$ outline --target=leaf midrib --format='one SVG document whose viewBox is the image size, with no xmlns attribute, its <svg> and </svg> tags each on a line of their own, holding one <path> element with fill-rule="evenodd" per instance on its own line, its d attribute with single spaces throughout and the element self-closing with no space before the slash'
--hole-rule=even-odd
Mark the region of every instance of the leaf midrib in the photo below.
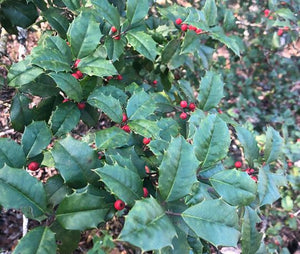
<svg viewBox="0 0 300 254">
<path fill-rule="evenodd" d="M 0 178 L 0 182 L 1 180 L 5 186 L 6 185 L 17 192 L 17 193 L 23 197 L 26 197 L 24 198 L 30 202 L 28 203 L 30 203 L 36 206 L 44 215 L 45 210 L 29 196 L 27 196 L 27 193 L 24 193 L 19 189 L 15 186 L 8 182 L 4 181 L 6 179 Z"/>
<path fill-rule="evenodd" d="M 174 188 L 176 178 L 178 174 L 178 170 L 179 172 L 178 168 L 180 164 L 181 158 L 182 142 L 183 144 L 182 138 L 180 141 L 180 146 L 178 150 L 176 151 L 181 151 L 177 153 L 176 160 L 177 158 L 176 162 L 177 160 L 176 167 L 176 172 L 174 178 L 173 177 L 171 187 L 170 189 L 167 197 L 166 200 L 168 200 L 172 193 L 173 188 Z M 172 160 L 174 159 L 173 157 Z"/>
</svg>

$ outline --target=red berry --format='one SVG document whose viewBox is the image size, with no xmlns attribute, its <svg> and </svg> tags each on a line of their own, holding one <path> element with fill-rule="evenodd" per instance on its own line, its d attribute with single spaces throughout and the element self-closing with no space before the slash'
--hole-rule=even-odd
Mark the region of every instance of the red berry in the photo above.
<svg viewBox="0 0 300 254">
<path fill-rule="evenodd" d="M 77 73 L 73 73 L 72 76 L 77 79 L 79 79 L 79 77 Z"/>
<path fill-rule="evenodd" d="M 118 75 L 117 78 L 117 80 L 122 80 L 123 78 L 123 76 L 122 75 Z"/>
<path fill-rule="evenodd" d="M 83 110 L 86 106 L 84 102 L 81 102 L 77 104 L 78 109 Z"/>
<path fill-rule="evenodd" d="M 115 209 L 118 210 L 123 210 L 125 207 L 125 203 L 121 200 L 116 200 L 114 204 Z"/>
<path fill-rule="evenodd" d="M 80 80 L 82 78 L 83 76 L 83 75 L 81 71 L 79 70 L 77 70 L 76 73 Z"/>
<path fill-rule="evenodd" d="M 111 76 L 109 76 L 106 78 L 108 82 L 110 80 L 114 77 Z"/>
<path fill-rule="evenodd" d="M 117 28 L 114 26 L 111 27 L 111 32 L 113 33 L 117 32 Z"/>
<path fill-rule="evenodd" d="M 75 63 L 74 64 L 74 68 L 77 68 L 79 63 L 80 63 L 81 60 L 80 59 L 76 59 Z"/>
<path fill-rule="evenodd" d="M 196 34 L 198 34 L 202 33 L 202 29 L 199 28 L 195 30 Z"/>
<path fill-rule="evenodd" d="M 280 245 L 280 242 L 276 239 L 275 241 L 274 239 L 274 244 L 278 246 Z"/>
<path fill-rule="evenodd" d="M 70 44 L 67 40 L 66 44 L 69 46 L 70 46 Z"/>
<path fill-rule="evenodd" d="M 182 108 L 186 108 L 188 104 L 187 101 L 182 101 L 181 100 L 180 105 Z"/>
<path fill-rule="evenodd" d="M 254 169 L 248 168 L 245 170 L 249 175 L 254 173 L 256 171 Z"/>
<path fill-rule="evenodd" d="M 221 114 L 224 112 L 220 109 L 218 109 L 218 113 Z"/>
<path fill-rule="evenodd" d="M 187 31 L 188 27 L 188 25 L 186 24 L 182 24 L 181 27 L 182 32 L 183 31 Z"/>
<path fill-rule="evenodd" d="M 294 218 L 294 214 L 290 214 L 289 216 L 290 218 Z"/>
<path fill-rule="evenodd" d="M 179 25 L 182 23 L 182 19 L 181 18 L 177 18 L 175 22 L 178 26 Z"/>
<path fill-rule="evenodd" d="M 155 85 L 158 83 L 157 80 L 154 80 L 153 83 Z"/>
<path fill-rule="evenodd" d="M 180 114 L 180 118 L 183 120 L 185 120 L 187 118 L 187 114 L 184 112 Z"/>
<path fill-rule="evenodd" d="M 272 20 L 275 18 L 272 16 L 271 16 L 267 19 Z"/>
<path fill-rule="evenodd" d="M 292 162 L 288 162 L 288 167 L 291 167 L 289 168 L 293 167 L 293 163 Z"/>
<path fill-rule="evenodd" d="M 99 154 L 98 159 L 101 160 L 102 158 L 101 154 L 100 156 Z"/>
<path fill-rule="evenodd" d="M 150 172 L 150 170 L 148 166 L 146 164 L 145 169 L 145 171 L 148 175 Z"/>
<path fill-rule="evenodd" d="M 124 113 L 123 112 L 122 121 L 122 122 L 126 122 L 128 119 L 127 115 Z"/>
<path fill-rule="evenodd" d="M 62 103 L 65 103 L 69 101 L 70 100 L 66 98 L 66 99 L 63 100 Z"/>
<path fill-rule="evenodd" d="M 191 25 L 189 25 L 188 28 L 190 30 L 196 31 L 197 29 L 195 26 Z"/>
<path fill-rule="evenodd" d="M 33 162 L 35 161 L 31 162 L 28 164 L 28 169 L 32 171 L 34 171 L 38 170 L 40 165 L 39 164 L 38 162 Z"/>
<path fill-rule="evenodd" d="M 147 189 L 148 188 L 143 187 L 143 197 L 147 198 L 145 197 L 147 197 L 149 193 Z"/>
<path fill-rule="evenodd" d="M 143 144 L 147 145 L 148 144 L 151 142 L 151 138 L 145 138 L 147 137 L 143 138 Z"/>
<path fill-rule="evenodd" d="M 241 168 L 242 166 L 242 162 L 238 161 L 236 161 L 234 165 L 235 165 L 236 168 Z"/>
<path fill-rule="evenodd" d="M 270 11 L 271 10 L 268 9 L 264 10 L 264 16 L 267 17 L 269 16 L 270 12 Z"/>
<path fill-rule="evenodd" d="M 256 183 L 258 180 L 256 176 L 251 176 L 251 177 Z"/>
<path fill-rule="evenodd" d="M 285 31 L 288 31 L 290 28 L 287 26 L 283 27 L 284 32 Z"/>
<path fill-rule="evenodd" d="M 190 103 L 189 105 L 189 109 L 193 112 L 196 108 L 196 105 L 194 103 Z"/>
<path fill-rule="evenodd" d="M 114 37 L 113 38 L 113 39 L 118 40 L 122 39 L 121 38 L 121 37 L 122 36 L 118 35 Z"/>
<path fill-rule="evenodd" d="M 125 132 L 130 133 L 130 131 L 131 131 L 129 126 L 128 125 L 124 125 L 122 128 Z"/>
<path fill-rule="evenodd" d="M 278 37 L 279 36 L 282 36 L 283 32 L 284 33 L 283 29 L 279 29 L 277 32 Z"/>
</svg>

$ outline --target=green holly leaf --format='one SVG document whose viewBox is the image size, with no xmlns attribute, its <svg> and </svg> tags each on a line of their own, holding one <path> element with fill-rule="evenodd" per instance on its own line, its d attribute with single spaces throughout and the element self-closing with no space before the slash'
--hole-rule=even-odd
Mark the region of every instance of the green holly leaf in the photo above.
<svg viewBox="0 0 300 254">
<path fill-rule="evenodd" d="M 33 67 L 30 63 L 31 60 L 29 56 L 26 59 L 17 63 L 12 63 L 14 64 L 10 67 L 9 72 L 7 77 L 9 86 L 19 88 L 26 84 L 30 83 L 31 82 L 44 72 L 41 68 L 34 66 Z"/>
<path fill-rule="evenodd" d="M 217 24 L 217 16 L 218 18 L 217 7 L 215 1 L 216 0 L 206 0 L 205 3 L 204 7 L 202 9 L 203 12 L 205 17 L 206 23 L 209 26 L 213 26 Z"/>
<path fill-rule="evenodd" d="M 42 183 L 23 169 L 13 168 L 6 165 L 0 169 L 0 189 L 1 193 L 0 198 L 0 203 L 4 208 L 9 209 L 21 209 L 26 217 L 38 219 L 42 217 L 45 213 L 47 211 L 46 194 Z"/>
<path fill-rule="evenodd" d="M 61 203 L 62 200 L 68 195 L 72 193 L 72 189 L 67 186 L 64 182 L 64 180 L 59 174 L 53 176 L 48 179 L 45 185 L 45 191 L 46 191 L 49 202 L 54 206 L 55 206 Z"/>
<path fill-rule="evenodd" d="M 113 193 L 119 198 L 131 206 L 133 206 L 135 201 L 141 198 L 143 194 L 142 182 L 138 174 L 127 168 L 121 167 L 117 165 L 106 165 L 102 168 L 98 168 L 94 171 L 101 177 L 101 179 L 110 190 Z"/>
<path fill-rule="evenodd" d="M 99 223 L 104 221 L 106 215 L 109 209 L 106 204 L 103 198 L 99 196 L 93 195 L 86 193 L 75 193 L 71 195 L 66 197 L 60 204 L 56 212 L 56 218 L 59 223 L 66 229 L 71 230 L 80 230 L 82 231 L 91 228 L 96 228 Z"/>
<path fill-rule="evenodd" d="M 40 67 L 44 69 L 44 70 L 48 70 L 56 72 L 64 71 L 69 73 L 71 70 L 72 57 L 70 48 L 63 39 L 57 36 L 48 36 L 39 46 L 35 47 L 32 51 L 32 58 L 31 63 Z M 51 54 L 48 53 L 51 52 Z"/>
<path fill-rule="evenodd" d="M 61 104 L 57 107 L 55 111 L 53 111 L 50 120 L 50 126 L 52 131 L 55 136 L 60 136 L 67 133 L 73 129 L 77 124 L 79 122 L 80 116 L 80 112 L 76 105 L 70 102 L 66 102 L 66 103 Z"/>
<path fill-rule="evenodd" d="M 161 59 L 162 63 L 168 63 L 173 57 L 180 46 L 181 41 L 178 39 L 174 39 L 170 41 L 169 41 L 164 48 L 161 54 Z"/>
<path fill-rule="evenodd" d="M 13 26 L 19 26 L 23 28 L 26 28 L 33 24 L 38 17 L 39 15 L 37 9 L 34 4 L 30 3 L 26 3 L 22 1 L 14 1 L 13 3 L 8 1 L 5 1 L 1 6 L 1 12 L 2 12 L 1 16 L 4 15 L 9 21 Z"/>
<path fill-rule="evenodd" d="M 87 102 L 91 105 L 100 109 L 113 121 L 119 123 L 122 121 L 123 110 L 119 101 L 113 97 L 111 95 L 107 96 L 99 89 L 97 89 L 88 97 Z"/>
<path fill-rule="evenodd" d="M 197 99 L 199 100 L 199 108 L 205 111 L 207 111 L 213 108 L 217 107 L 220 101 L 223 96 L 223 90 L 224 84 L 222 80 L 221 79 L 221 75 L 216 73 L 212 71 L 207 71 L 205 75 L 201 80 L 199 94 Z"/>
<path fill-rule="evenodd" d="M 67 137 L 56 142 L 51 152 L 55 162 L 55 167 L 57 168 L 67 185 L 74 188 L 81 188 L 87 185 L 88 182 L 94 182 L 98 178 L 91 169 L 97 168 L 98 164 L 98 157 L 96 152 L 85 143 L 74 139 L 70 136 Z"/>
<path fill-rule="evenodd" d="M 129 212 L 125 220 L 124 226 L 118 239 L 121 241 L 125 241 L 130 243 L 142 249 L 142 252 L 150 250 L 159 250 L 167 246 L 172 246 L 172 240 L 176 235 L 176 231 L 172 223 L 165 213 L 165 212 L 153 197 L 152 197 L 141 200 L 138 200 L 133 207 Z"/>
<path fill-rule="evenodd" d="M 268 165 L 258 170 L 260 171 L 259 172 L 258 179 L 258 191 L 260 203 L 260 207 L 266 204 L 271 204 L 281 197 L 278 187 L 286 185 L 287 181 L 285 176 L 283 175 L 275 174 L 270 172 L 269 166 Z"/>
<path fill-rule="evenodd" d="M 168 148 L 164 154 L 163 159 L 159 167 L 159 181 L 158 179 L 160 193 L 163 199 L 167 201 L 172 201 L 176 200 L 185 196 L 191 192 L 192 185 L 197 182 L 196 175 L 196 171 L 198 166 L 198 162 L 194 154 L 192 145 L 185 141 L 183 137 L 179 136 L 179 137 L 172 139 L 170 143 Z"/>
<path fill-rule="evenodd" d="M 4 166 L 5 164 L 11 167 L 20 168 L 24 167 L 26 162 L 25 155 L 21 146 L 12 140 L 7 138 L 0 138 L 0 168 Z"/>
<path fill-rule="evenodd" d="M 46 98 L 49 97 L 58 95 L 60 91 L 53 79 L 48 76 L 49 75 L 43 74 L 42 74 L 33 81 L 29 83 L 24 85 L 20 88 L 19 89 L 20 92 L 24 94 L 29 94 Z"/>
<path fill-rule="evenodd" d="M 150 95 L 143 90 L 142 89 L 141 91 L 134 93 L 128 101 L 126 109 L 127 115 L 129 119 L 130 120 L 145 119 L 155 111 L 156 107 L 155 101 L 153 99 Z"/>
<path fill-rule="evenodd" d="M 232 50 L 237 56 L 240 56 L 240 48 L 238 44 L 234 38 L 226 36 L 222 28 L 218 26 L 208 30 L 209 32 L 209 36 L 216 40 L 220 41 L 222 43 Z"/>
<path fill-rule="evenodd" d="M 13 252 L 13 254 L 18 254 L 20 253 L 25 254 L 40 253 L 55 254 L 56 252 L 57 247 L 55 239 L 55 235 L 48 227 L 40 226 L 29 231 L 20 241 L 16 247 Z"/>
<path fill-rule="evenodd" d="M 81 60 L 78 65 L 78 69 L 84 73 L 85 73 L 91 76 L 96 76 L 100 77 L 116 75 L 118 73 L 111 61 L 101 58 L 95 54 L 94 55 L 90 55 L 82 59 Z"/>
<path fill-rule="evenodd" d="M 266 141 L 264 153 L 264 158 L 267 164 L 277 160 L 281 154 L 282 153 L 283 145 L 283 139 L 278 132 L 273 129 L 272 127 L 268 127 L 267 129 L 266 136 Z"/>
<path fill-rule="evenodd" d="M 199 35 L 194 32 L 196 31 L 187 31 L 186 35 L 185 35 L 181 49 L 180 55 L 181 54 L 186 54 L 195 52 L 199 47 L 200 46 L 201 46 L 200 42 Z"/>
<path fill-rule="evenodd" d="M 78 246 L 81 236 L 81 234 L 79 230 L 67 230 L 62 227 L 56 220 L 51 224 L 50 228 L 55 234 L 56 241 L 60 242 L 59 243 L 57 252 L 59 253 L 66 254 L 72 254 Z"/>
<path fill-rule="evenodd" d="M 235 207 L 231 206 L 220 200 L 205 200 L 200 203 L 189 208 L 182 213 L 182 217 L 187 224 L 198 236 L 216 246 L 237 246 L 238 241 L 240 232 L 238 230 L 239 227 L 238 222 L 238 218 Z"/>
<path fill-rule="evenodd" d="M 200 124 L 199 128 L 196 130 L 194 138 L 194 144 L 193 142 L 195 152 L 197 159 L 201 162 L 201 166 L 203 169 L 211 167 L 215 165 L 219 161 L 223 159 L 227 154 L 229 148 L 230 142 L 230 134 L 227 126 L 225 122 L 221 119 L 215 115 L 208 115 Z"/>
<path fill-rule="evenodd" d="M 156 44 L 152 37 L 144 32 L 140 31 L 136 32 L 132 32 L 130 31 L 126 33 L 126 37 L 127 39 L 129 44 L 137 51 L 151 61 L 154 62 L 156 57 L 158 54 L 158 52 L 156 48 Z"/>
<path fill-rule="evenodd" d="M 92 4 L 95 6 L 97 13 L 101 19 L 103 18 L 109 23 L 119 29 L 120 25 L 120 16 L 118 11 L 117 8 L 112 5 L 106 0 L 91 0 Z"/>
<path fill-rule="evenodd" d="M 69 22 L 67 18 L 63 15 L 62 14 L 60 9 L 51 7 L 44 11 L 42 13 L 43 17 L 45 17 L 51 26 L 53 28 L 57 31 L 62 38 L 66 39 L 67 37 L 67 31 L 69 26 Z"/>
<path fill-rule="evenodd" d="M 67 34 L 68 40 L 70 44 L 73 55 L 80 59 L 89 55 L 94 51 L 99 44 L 100 39 L 102 35 L 100 31 L 99 24 L 96 20 L 92 11 L 85 11 L 80 13 L 80 15 L 76 17 L 70 25 Z"/>
<path fill-rule="evenodd" d="M 107 51 L 108 57 L 108 58 L 114 62 L 118 60 L 119 60 L 119 58 L 124 52 L 124 48 L 126 44 L 125 44 L 124 40 L 116 40 L 110 37 L 107 37 L 105 40 L 105 47 Z"/>
<path fill-rule="evenodd" d="M 49 75 L 56 83 L 59 88 L 67 95 L 67 97 L 76 101 L 79 102 L 82 100 L 82 89 L 79 82 L 78 82 L 76 78 L 74 78 L 71 74 L 67 73 L 56 73 L 53 72 L 49 73 Z"/>
<path fill-rule="evenodd" d="M 225 201 L 234 206 L 242 206 L 249 205 L 256 197 L 257 188 L 256 184 L 250 177 L 247 173 L 236 170 L 224 170 L 217 173 L 212 176 L 209 180 L 214 188 L 217 192 Z"/>
<path fill-rule="evenodd" d="M 243 147 L 245 158 L 248 162 L 250 167 L 253 167 L 254 163 L 254 160 L 257 160 L 259 157 L 259 149 L 256 141 L 251 132 L 244 128 L 239 126 L 236 126 L 235 128 L 237 132 L 238 138 L 241 143 L 241 144 Z"/>
<path fill-rule="evenodd" d="M 202 120 L 206 117 L 205 113 L 201 110 L 200 109 L 196 109 L 191 115 L 188 121 L 188 137 L 191 138 L 193 137 L 196 131 L 199 127 Z"/>
<path fill-rule="evenodd" d="M 144 137 L 159 139 L 160 128 L 158 127 L 157 122 L 148 120 L 134 120 L 127 123 L 132 131 Z"/>
<path fill-rule="evenodd" d="M 127 9 L 126 7 L 127 13 L 127 18 L 130 24 L 134 24 L 144 19 L 148 12 L 149 7 L 148 0 L 128 0 L 127 3 Z"/>
<path fill-rule="evenodd" d="M 17 131 L 23 131 L 25 126 L 29 124 L 30 124 L 33 119 L 33 116 L 32 111 L 29 107 L 29 103 L 31 103 L 30 99 L 24 95 L 18 92 L 17 92 L 15 96 L 13 98 L 10 110 L 10 118 L 12 125 L 13 128 Z"/>
<path fill-rule="evenodd" d="M 97 148 L 102 149 L 115 148 L 123 146 L 127 144 L 129 140 L 130 135 L 123 130 L 114 126 L 114 127 L 109 128 L 96 132 L 96 138 L 95 140 Z"/>
<path fill-rule="evenodd" d="M 81 1 L 79 0 L 62 0 L 62 1 L 66 6 L 69 9 L 73 11 L 75 11 L 81 8 Z"/>
<path fill-rule="evenodd" d="M 51 140 L 52 136 L 52 134 L 50 130 L 45 122 L 41 121 L 42 122 L 33 122 L 25 128 L 25 130 L 22 137 L 22 146 L 24 151 L 27 158 L 31 158 L 40 154 L 49 144 Z"/>
<path fill-rule="evenodd" d="M 242 240 L 241 239 L 242 249 L 243 253 L 247 254 L 256 253 L 260 246 L 261 241 L 263 236 L 263 234 L 258 232 L 257 229 L 256 225 L 261 221 L 255 210 L 248 206 L 246 206 L 243 218 L 242 225 L 242 232 L 241 236 Z"/>
</svg>

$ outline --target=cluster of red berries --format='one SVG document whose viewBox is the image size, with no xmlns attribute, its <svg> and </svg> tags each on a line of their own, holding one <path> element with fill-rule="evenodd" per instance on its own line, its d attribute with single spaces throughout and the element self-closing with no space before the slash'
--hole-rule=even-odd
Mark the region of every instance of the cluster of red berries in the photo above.
<svg viewBox="0 0 300 254">
<path fill-rule="evenodd" d="M 175 22 L 177 25 L 181 25 L 181 30 L 184 32 L 188 30 L 195 31 L 196 34 L 199 34 L 203 32 L 202 29 L 195 27 L 196 26 L 185 24 L 187 23 L 182 24 L 182 20 L 181 18 L 177 18 Z"/>
<path fill-rule="evenodd" d="M 180 103 L 180 107 L 184 109 L 188 107 L 189 110 L 193 112 L 196 108 L 196 105 L 193 103 L 191 103 L 188 105 L 187 101 L 181 101 Z M 182 112 L 179 117 L 183 120 L 185 120 L 187 118 L 187 114 L 186 112 Z"/>
<path fill-rule="evenodd" d="M 112 38 L 116 40 L 120 40 L 121 39 L 121 35 L 119 34 L 115 35 L 112 37 Z M 111 29 L 111 33 L 114 34 L 118 31 L 116 27 L 114 26 L 112 26 Z"/>
<path fill-rule="evenodd" d="M 284 32 L 289 30 L 289 28 L 290 27 L 286 26 L 282 28 L 280 28 L 278 29 L 277 34 L 278 36 L 282 36 L 282 35 Z"/>
<path fill-rule="evenodd" d="M 251 168 L 246 168 L 248 169 L 244 170 L 247 174 L 251 176 L 251 177 L 256 183 L 258 181 L 257 176 L 253 175 L 255 172 L 255 170 Z"/>
<path fill-rule="evenodd" d="M 112 76 L 110 76 L 106 77 L 107 82 L 108 81 L 114 78 L 114 79 L 119 80 L 123 80 L 123 76 L 119 74 L 120 75 L 115 76 L 115 78 Z"/>
<path fill-rule="evenodd" d="M 83 77 L 83 73 L 79 70 L 75 71 L 77 72 L 72 73 L 72 76 L 77 79 L 81 79 Z M 80 59 L 76 59 L 75 64 L 74 62 L 73 68 L 77 69 L 75 68 L 77 68 L 79 63 L 80 63 Z"/>
<path fill-rule="evenodd" d="M 123 129 L 125 132 L 130 133 L 131 130 L 130 127 L 126 124 L 120 128 Z M 124 113 L 123 112 L 122 121 L 124 123 L 126 123 L 127 122 L 128 118 L 126 114 Z"/>
<path fill-rule="evenodd" d="M 114 206 L 116 210 L 120 211 L 124 209 L 125 208 L 125 204 L 124 201 L 123 201 L 119 199 L 115 201 Z M 148 190 L 146 189 L 148 188 L 143 187 L 143 197 L 146 198 L 149 194 Z"/>
<path fill-rule="evenodd" d="M 257 182 L 258 178 L 257 180 L 257 176 L 252 175 L 255 173 L 255 170 L 251 168 L 247 168 L 246 170 L 242 170 L 244 171 L 249 175 L 250 175 L 252 179 L 256 182 Z M 242 162 L 240 161 L 236 161 L 234 165 L 235 165 L 236 168 L 241 168 L 242 166 Z"/>
</svg>

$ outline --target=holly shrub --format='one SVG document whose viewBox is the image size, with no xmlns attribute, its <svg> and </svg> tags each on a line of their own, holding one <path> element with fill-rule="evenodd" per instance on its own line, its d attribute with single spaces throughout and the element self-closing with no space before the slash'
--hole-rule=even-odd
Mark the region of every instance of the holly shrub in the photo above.
<svg viewBox="0 0 300 254">
<path fill-rule="evenodd" d="M 239 38 L 231 33 L 235 26 L 233 12 L 212 0 L 206 0 L 200 8 L 160 5 L 147 0 L 132 0 L 122 1 L 94 0 L 88 1 L 64 0 L 45 5 L 40 1 L 33 0 L 53 29 L 43 34 L 37 45 L 23 61 L 13 64 L 8 73 L 9 86 L 16 88 L 10 112 L 11 123 L 15 130 L 23 133 L 20 145 L 7 138 L 0 139 L 0 204 L 5 208 L 20 209 L 26 217 L 42 222 L 39 226 L 29 231 L 19 242 L 13 253 L 71 253 L 77 247 L 81 232 L 93 228 L 100 228 L 113 218 L 125 216 L 125 222 L 118 238 L 113 240 L 105 233 L 104 238 L 94 237 L 94 247 L 88 253 L 103 253 L 103 249 L 108 250 L 116 241 L 128 244 L 138 251 L 152 251 L 156 253 L 210 253 L 210 247 L 233 246 L 240 244 L 243 253 L 267 253 L 257 225 L 260 221 L 260 209 L 280 198 L 279 187 L 287 183 L 282 153 L 284 140 L 273 127 L 267 126 L 264 143 L 257 143 L 257 135 L 238 123 L 229 115 L 217 110 L 220 101 L 224 95 L 224 81 L 220 71 L 213 63 L 212 54 L 223 45 L 238 59 L 242 48 Z M 233 139 L 238 141 L 238 145 L 243 151 L 244 163 L 226 164 Z M 42 182 L 30 174 L 45 167 L 56 168 L 57 174 Z M 77 126 L 87 126 L 88 130 L 78 135 Z M 106 121 L 106 128 L 101 127 L 99 119 Z"/>
</svg>

